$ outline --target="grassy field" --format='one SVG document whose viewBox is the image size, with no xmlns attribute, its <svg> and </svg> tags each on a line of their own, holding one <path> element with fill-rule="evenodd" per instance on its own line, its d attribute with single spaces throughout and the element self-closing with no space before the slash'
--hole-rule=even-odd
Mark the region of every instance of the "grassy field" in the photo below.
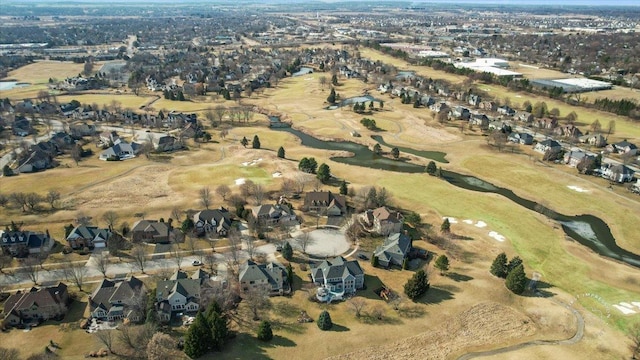
<svg viewBox="0 0 640 360">
<path fill-rule="evenodd" d="M 75 100 L 79 101 L 80 103 L 89 105 L 96 104 L 100 106 L 101 108 L 105 106 L 110 107 L 115 101 L 123 109 L 129 109 L 137 112 L 140 107 L 155 99 L 151 96 L 138 96 L 131 94 L 120 94 L 110 93 L 108 94 L 78 94 L 58 96 L 58 101 L 61 103 L 66 103 Z"/>
<path fill-rule="evenodd" d="M 534 334 L 523 330 L 507 340 L 488 338 L 484 348 L 534 338 L 564 338 L 572 332 L 571 317 L 542 298 L 513 296 L 487 271 L 494 257 L 503 250 L 511 257 L 517 255 L 523 259 L 528 274 L 538 271 L 554 297 L 570 303 L 578 295 L 588 293 L 600 295 L 608 305 L 623 301 L 640 301 L 640 283 L 637 279 L 637 269 L 604 259 L 565 237 L 557 224 L 498 195 L 461 190 L 439 179 L 421 174 L 400 174 L 331 162 L 332 151 L 304 148 L 293 135 L 267 129 L 264 117 L 255 116 L 253 124 L 232 128 L 223 140 L 213 128 L 214 140 L 208 144 L 189 144 L 189 150 L 174 153 L 159 162 L 142 158 L 115 163 L 89 159 L 76 166 L 65 159 L 62 167 L 41 173 L 20 175 L 2 180 L 2 193 L 28 190 L 43 193 L 53 188 L 61 191 L 66 208 L 56 212 L 25 214 L 15 209 L 0 208 L 0 216 L 43 227 L 50 226 L 55 237 L 80 210 L 98 220 L 106 209 L 118 209 L 121 219 L 130 223 L 138 219 L 133 215 L 143 212 L 147 218 L 168 217 L 172 208 L 200 209 L 198 190 L 206 186 L 212 190 L 220 184 L 228 185 L 238 194 L 237 178 L 249 179 L 273 191 L 279 189 L 283 179 L 297 176 L 297 159 L 313 155 L 319 163 L 326 162 L 336 177 L 347 180 L 354 191 L 371 184 L 388 189 L 394 205 L 420 213 L 424 222 L 438 228 L 443 216 L 484 221 L 488 226 L 482 229 L 459 222 L 451 227 L 460 240 L 451 240 L 452 272 L 461 276 L 446 277 L 431 273 L 432 291 L 418 304 L 403 303 L 404 312 L 395 310 L 371 293 L 377 284 L 384 283 L 399 293 L 411 272 L 372 269 L 368 263 L 361 263 L 372 286 L 362 293 L 369 310 L 382 306 L 385 320 L 355 318 L 347 303 L 320 305 L 307 301 L 307 292 L 299 289 L 292 299 L 276 298 L 265 316 L 274 321 L 276 338 L 271 344 L 260 344 L 253 339 L 256 323 L 247 318 L 247 309 L 242 307 L 234 324 L 241 333 L 224 352 L 210 357 L 227 359 L 301 357 L 317 359 L 366 348 L 373 344 L 389 344 L 420 333 L 440 333 L 438 325 L 459 322 L 457 315 L 483 301 L 496 302 L 528 317 L 535 326 Z M 611 192 L 604 189 L 598 179 L 578 176 L 557 166 L 544 166 L 529 160 L 527 156 L 491 151 L 483 138 L 437 124 L 426 109 L 415 109 L 385 95 L 384 110 L 362 115 L 346 110 L 325 110 L 328 89 L 321 89 L 317 79 L 324 74 L 283 80 L 278 87 L 245 101 L 275 113 L 318 137 L 346 139 L 373 146 L 372 133 L 360 124 L 362 117 L 373 117 L 384 131 L 378 132 L 389 143 L 425 150 L 445 151 L 449 162 L 443 168 L 477 176 L 565 214 L 592 213 L 609 224 L 618 243 L 631 251 L 640 252 L 640 244 L 634 227 L 640 207 L 638 200 L 621 191 Z M 575 304 L 588 318 L 586 337 L 578 346 L 560 348 L 565 359 L 581 359 L 587 354 L 600 358 L 624 358 L 627 344 L 621 331 L 640 321 L 638 316 L 623 316 L 618 310 L 587 303 Z M 323 342 L 334 346 L 318 346 L 318 330 L 315 324 L 299 324 L 294 320 L 303 308 L 314 318 L 326 307 L 340 330 L 321 334 Z M 369 86 L 355 80 L 342 80 L 336 91 L 344 98 L 361 95 Z M 454 347 L 432 339 L 424 343 L 440 344 L 440 358 L 466 351 L 456 338 Z M 263 149 L 245 149 L 239 143 L 243 136 L 250 140 L 259 135 Z M 618 122 L 618 133 L 633 138 L 635 128 Z M 536 348 L 517 354 L 532 358 L 547 351 Z M 506 242 L 499 242 L 487 236 L 490 230 L 505 235 Z M 579 194 L 568 189 L 568 185 L 578 185 L 591 191 Z M 286 159 L 276 158 L 275 151 L 280 145 L 286 149 Z M 307 273 L 295 266 L 298 279 L 307 279 Z M 362 138 L 350 138 L 350 130 L 362 132 Z M 442 251 L 430 244 L 417 243 L 434 252 Z M 188 103 L 194 106 L 209 107 L 208 103 Z M 228 205 L 216 198 L 213 206 Z M 263 159 L 247 167 L 241 163 Z M 497 317 L 488 320 L 488 324 L 504 320 Z M 282 173 L 283 178 L 272 177 L 275 171 Z M 579 121 L 590 115 L 579 113 Z M 597 316 L 608 311 L 609 317 Z"/>
</svg>

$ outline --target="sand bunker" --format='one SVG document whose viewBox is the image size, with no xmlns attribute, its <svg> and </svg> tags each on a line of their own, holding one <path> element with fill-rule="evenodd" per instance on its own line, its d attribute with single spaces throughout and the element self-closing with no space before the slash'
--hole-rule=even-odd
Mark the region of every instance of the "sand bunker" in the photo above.
<svg viewBox="0 0 640 360">
<path fill-rule="evenodd" d="M 245 184 L 246 180 L 245 178 L 240 178 L 235 180 L 235 185 L 240 185 Z"/>
<path fill-rule="evenodd" d="M 251 162 L 244 162 L 243 161 L 242 166 L 249 166 L 256 165 L 257 163 L 262 161 L 262 158 L 258 158 L 260 159 L 256 159 L 249 161 Z"/>
<path fill-rule="evenodd" d="M 487 226 L 487 224 L 486 223 L 482 221 L 479 221 L 474 225 L 479 228 L 483 228 Z"/>
<path fill-rule="evenodd" d="M 282 173 L 280 172 L 275 172 L 271 175 L 275 178 L 282 177 Z"/>
<path fill-rule="evenodd" d="M 506 239 L 504 236 L 494 231 L 491 231 L 487 234 L 491 237 L 500 242 L 504 242 Z"/>
<path fill-rule="evenodd" d="M 629 315 L 636 314 L 640 311 L 640 302 L 620 302 L 620 303 L 612 305 L 613 307 L 617 309 L 625 315 Z"/>
<path fill-rule="evenodd" d="M 581 193 L 585 192 L 589 192 L 590 191 L 577 186 L 569 185 L 571 186 L 566 186 L 570 189 Z"/>
<path fill-rule="evenodd" d="M 473 224 L 473 220 L 467 219 L 465 220 L 463 220 L 463 222 L 470 225 Z"/>
<path fill-rule="evenodd" d="M 458 223 L 457 219 L 452 217 L 443 217 L 443 221 L 444 219 L 448 219 L 450 224 L 454 224 Z"/>
</svg>

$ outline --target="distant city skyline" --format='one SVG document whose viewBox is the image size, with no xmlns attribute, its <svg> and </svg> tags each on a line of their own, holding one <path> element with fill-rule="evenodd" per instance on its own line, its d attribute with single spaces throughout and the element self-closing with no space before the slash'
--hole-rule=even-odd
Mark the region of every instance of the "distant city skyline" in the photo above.
<svg viewBox="0 0 640 360">
<path fill-rule="evenodd" d="M 460 5 L 480 5 L 484 4 L 495 5 L 515 6 L 526 5 L 537 5 L 559 7 L 584 6 L 603 7 L 640 6 L 640 0 L 619 0 L 612 2 L 601 0 L 563 0 L 559 2 L 558 0 L 457 0 L 453 2 L 450 0 L 399 0 L 397 4 L 412 4 L 419 5 L 432 3 L 435 4 L 449 4 L 453 6 Z M 114 0 L 109 3 L 145 4 L 162 3 L 173 3 L 176 5 L 185 5 L 203 3 L 260 3 L 269 4 L 304 3 L 326 3 L 363 2 L 376 3 L 380 2 L 393 3 L 389 0 L 202 0 L 182 1 L 176 4 L 174 0 Z M 15 0 L 11 3 L 17 4 L 22 3 L 91 3 L 104 4 L 104 0 Z"/>
</svg>

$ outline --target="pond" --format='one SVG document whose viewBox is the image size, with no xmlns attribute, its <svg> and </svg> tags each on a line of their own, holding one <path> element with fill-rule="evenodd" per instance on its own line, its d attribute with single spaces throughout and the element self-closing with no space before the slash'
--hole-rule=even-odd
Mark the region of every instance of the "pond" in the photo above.
<svg viewBox="0 0 640 360">
<path fill-rule="evenodd" d="M 367 104 L 366 103 L 368 103 L 372 101 L 379 103 L 383 101 L 374 97 L 370 95 L 362 95 L 364 96 L 360 96 L 348 98 L 340 102 L 338 105 L 340 107 L 352 105 L 358 103 L 365 103 L 366 106 Z"/>
<path fill-rule="evenodd" d="M 313 73 L 313 69 L 308 67 L 301 67 L 300 70 L 292 74 L 292 77 L 295 77 Z"/>
<path fill-rule="evenodd" d="M 443 179 L 455 186 L 474 191 L 496 193 L 530 210 L 535 211 L 557 222 L 562 228 L 566 235 L 574 239 L 584 246 L 603 256 L 618 260 L 635 267 L 640 267 L 640 256 L 619 247 L 616 242 L 607 224 L 600 218 L 587 214 L 572 216 L 561 214 L 533 201 L 518 196 L 509 189 L 499 187 L 476 177 L 461 174 L 446 170 L 442 170 Z M 286 131 L 300 138 L 304 146 L 319 149 L 338 151 L 347 151 L 354 154 L 350 157 L 331 157 L 332 161 L 353 165 L 404 173 L 421 173 L 425 171 L 423 166 L 406 162 L 397 161 L 376 155 L 366 146 L 346 141 L 324 141 L 292 128 L 282 128 L 275 131 Z M 535 236 L 532 236 L 531 241 L 536 241 Z"/>
<path fill-rule="evenodd" d="M 12 81 L 0 81 L 0 91 L 4 91 L 14 89 L 12 88 L 26 87 L 30 85 L 30 83 L 24 83 Z"/>
</svg>

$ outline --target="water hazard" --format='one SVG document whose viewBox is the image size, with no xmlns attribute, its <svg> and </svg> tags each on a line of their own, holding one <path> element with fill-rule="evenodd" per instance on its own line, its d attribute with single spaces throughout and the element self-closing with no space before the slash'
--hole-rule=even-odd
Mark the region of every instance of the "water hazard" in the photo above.
<svg viewBox="0 0 640 360">
<path fill-rule="evenodd" d="M 542 214 L 559 223 L 566 234 L 588 248 L 603 256 L 615 259 L 636 267 L 640 267 L 640 256 L 621 248 L 617 245 L 608 225 L 601 219 L 592 215 L 586 215 L 569 216 L 558 213 L 536 202 L 520 197 L 508 189 L 499 187 L 478 178 L 449 171 L 443 170 L 442 175 L 445 180 L 455 186 L 469 190 L 499 194 L 528 209 Z M 300 138 L 304 146 L 319 149 L 338 151 L 346 151 L 352 154 L 351 156 L 339 156 L 331 157 L 332 161 L 353 165 L 398 172 L 409 173 L 422 173 L 426 170 L 424 166 L 390 159 L 377 155 L 366 146 L 346 141 L 323 141 L 293 128 L 279 128 L 275 131 L 286 131 Z M 420 151 L 412 149 L 412 154 L 419 156 Z M 535 242 L 535 237 L 530 240 Z"/>
</svg>

